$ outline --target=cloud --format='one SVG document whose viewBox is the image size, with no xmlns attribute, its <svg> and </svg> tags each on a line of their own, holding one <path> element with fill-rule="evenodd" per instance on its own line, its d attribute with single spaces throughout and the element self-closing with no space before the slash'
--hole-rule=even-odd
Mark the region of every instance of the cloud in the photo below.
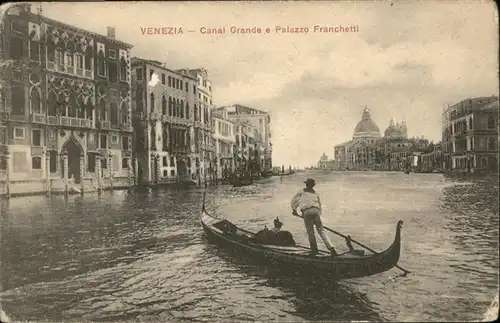
<svg viewBox="0 0 500 323">
<path fill-rule="evenodd" d="M 391 117 L 407 120 L 410 135 L 424 135 L 433 140 L 440 140 L 441 109 L 446 105 L 474 96 L 487 96 L 498 93 L 498 17 L 493 3 L 489 2 L 432 2 L 338 2 L 212 3 L 44 3 L 44 12 L 51 17 L 103 34 L 107 25 L 116 26 L 118 38 L 133 44 L 132 55 L 163 61 L 171 68 L 206 67 L 212 80 L 214 103 L 222 105 L 240 103 L 266 110 L 271 114 L 273 135 L 273 158 L 277 164 L 312 165 L 324 151 L 332 157 L 334 145 L 350 139 L 365 105 L 371 110 L 373 118 L 383 132 Z M 200 35 L 199 27 L 245 27 L 306 26 L 312 29 L 314 25 L 359 25 L 359 33 L 313 34 L 218 35 L 214 36 Z M 185 34 L 148 36 L 142 34 L 141 27 L 168 27 L 182 27 Z"/>
</svg>

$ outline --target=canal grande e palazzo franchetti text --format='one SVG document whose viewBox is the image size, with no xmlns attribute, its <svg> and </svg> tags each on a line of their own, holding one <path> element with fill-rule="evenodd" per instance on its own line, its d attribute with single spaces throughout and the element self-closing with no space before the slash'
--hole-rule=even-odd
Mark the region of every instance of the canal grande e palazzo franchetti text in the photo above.
<svg viewBox="0 0 500 323">
<path fill-rule="evenodd" d="M 217 182 L 243 176 L 252 177 L 267 176 L 273 173 L 271 119 L 266 111 L 239 104 L 216 106 L 208 71 L 204 69 L 173 69 L 151 57 L 135 57 L 133 46 L 119 39 L 114 28 L 108 27 L 105 36 L 44 17 L 30 10 L 30 4 L 18 4 L 13 9 L 17 14 L 5 15 L 1 57 L 0 120 L 0 194 L 8 197 L 26 194 L 79 193 L 144 185 Z M 371 169 L 399 169 L 406 166 L 403 162 L 413 151 L 421 153 L 420 164 L 439 171 L 456 171 L 479 172 L 496 167 L 498 148 L 498 97 L 463 99 L 443 112 L 442 141 L 438 143 L 411 140 L 397 130 L 380 138 L 370 126 L 356 134 L 356 138 L 335 148 L 335 162 L 323 158 L 321 167 L 356 170 Z M 28 64 L 36 64 L 38 68 L 30 69 Z M 363 120 L 363 128 L 372 122 Z"/>
<path fill-rule="evenodd" d="M 285 26 L 263 27 L 259 27 L 255 26 L 251 27 L 226 26 L 214 27 L 209 27 L 203 26 L 198 29 L 199 33 L 205 35 L 241 34 L 267 34 L 271 33 L 282 34 L 307 34 L 311 32 L 314 33 L 355 33 L 359 32 L 359 25 L 348 25 L 326 26 L 315 25 L 311 27 L 307 26 Z M 182 35 L 185 33 L 194 32 L 194 29 L 188 29 L 181 27 L 141 27 L 141 35 Z"/>
</svg>

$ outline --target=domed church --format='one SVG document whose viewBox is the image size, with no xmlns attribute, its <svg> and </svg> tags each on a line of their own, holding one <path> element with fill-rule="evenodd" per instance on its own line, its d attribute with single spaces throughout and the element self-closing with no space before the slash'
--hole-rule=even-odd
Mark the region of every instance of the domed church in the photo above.
<svg viewBox="0 0 500 323">
<path fill-rule="evenodd" d="M 353 138 L 354 140 L 358 139 L 368 139 L 368 141 L 373 143 L 375 139 L 381 138 L 381 136 L 379 128 L 375 122 L 371 118 L 370 112 L 366 106 L 363 112 L 362 118 L 354 128 Z"/>
</svg>

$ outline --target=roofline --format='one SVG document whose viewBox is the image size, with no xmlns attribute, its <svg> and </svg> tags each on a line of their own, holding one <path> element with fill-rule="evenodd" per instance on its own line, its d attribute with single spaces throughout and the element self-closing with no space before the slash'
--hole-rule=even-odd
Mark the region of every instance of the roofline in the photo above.
<svg viewBox="0 0 500 323">
<path fill-rule="evenodd" d="M 172 73 L 177 75 L 185 77 L 196 81 L 197 79 L 191 76 L 187 75 L 183 73 L 179 73 L 178 71 L 174 70 L 168 68 L 163 66 L 159 66 L 159 64 L 163 64 L 162 62 L 151 59 L 144 58 L 135 56 L 134 55 L 131 59 L 131 61 L 134 60 L 147 64 L 153 65 L 156 67 Z"/>
<path fill-rule="evenodd" d="M 134 47 L 134 45 L 125 42 L 112 37 L 101 34 L 94 32 L 60 21 L 41 15 L 42 22 L 56 24 L 61 25 L 65 28 L 74 31 L 84 34 L 90 35 L 96 38 L 99 38 L 107 40 L 111 42 L 115 42 L 127 48 L 125 49 L 130 49 Z M 30 18 L 39 19 L 38 15 L 30 12 L 27 12 Z"/>
</svg>

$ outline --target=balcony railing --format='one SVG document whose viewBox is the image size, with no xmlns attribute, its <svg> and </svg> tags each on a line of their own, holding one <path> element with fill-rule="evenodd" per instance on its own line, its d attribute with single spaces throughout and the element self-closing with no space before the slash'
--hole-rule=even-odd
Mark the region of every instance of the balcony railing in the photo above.
<svg viewBox="0 0 500 323">
<path fill-rule="evenodd" d="M 188 126 L 192 124 L 192 121 L 188 119 L 177 117 L 162 115 L 162 122 L 173 124 Z"/>
<path fill-rule="evenodd" d="M 98 125 L 99 129 L 104 130 L 109 130 L 111 129 L 111 125 L 110 121 L 99 120 Z"/>
<path fill-rule="evenodd" d="M 47 116 L 46 119 L 46 123 L 50 125 L 56 125 L 68 127 L 83 128 L 92 128 L 92 120 L 81 118 L 70 117 L 64 116 Z M 33 119 L 32 117 L 33 122 L 37 122 L 42 123 L 42 119 L 45 119 L 44 115 L 37 114 L 33 114 Z"/>
<path fill-rule="evenodd" d="M 57 63 L 51 61 L 47 61 L 47 69 L 50 70 L 72 75 L 76 75 L 82 77 L 88 78 L 92 78 L 92 70 L 89 70 L 80 68 L 73 66 L 66 66 L 63 64 L 55 64 Z"/>
<path fill-rule="evenodd" d="M 133 128 L 131 124 L 129 123 L 125 123 L 127 124 L 122 124 L 121 126 L 121 130 L 124 131 L 129 131 L 129 132 L 133 131 Z"/>
<path fill-rule="evenodd" d="M 40 123 L 45 124 L 46 122 L 46 116 L 44 114 L 40 114 L 34 113 L 32 115 L 32 122 L 35 123 Z"/>
<path fill-rule="evenodd" d="M 91 128 L 92 123 L 91 120 L 87 119 L 77 118 L 71 117 L 61 116 L 59 117 L 59 121 L 61 126 L 65 126 L 81 128 Z"/>
<path fill-rule="evenodd" d="M 189 153 L 190 151 L 190 150 L 188 146 L 173 146 L 172 149 L 173 153 Z"/>
</svg>

